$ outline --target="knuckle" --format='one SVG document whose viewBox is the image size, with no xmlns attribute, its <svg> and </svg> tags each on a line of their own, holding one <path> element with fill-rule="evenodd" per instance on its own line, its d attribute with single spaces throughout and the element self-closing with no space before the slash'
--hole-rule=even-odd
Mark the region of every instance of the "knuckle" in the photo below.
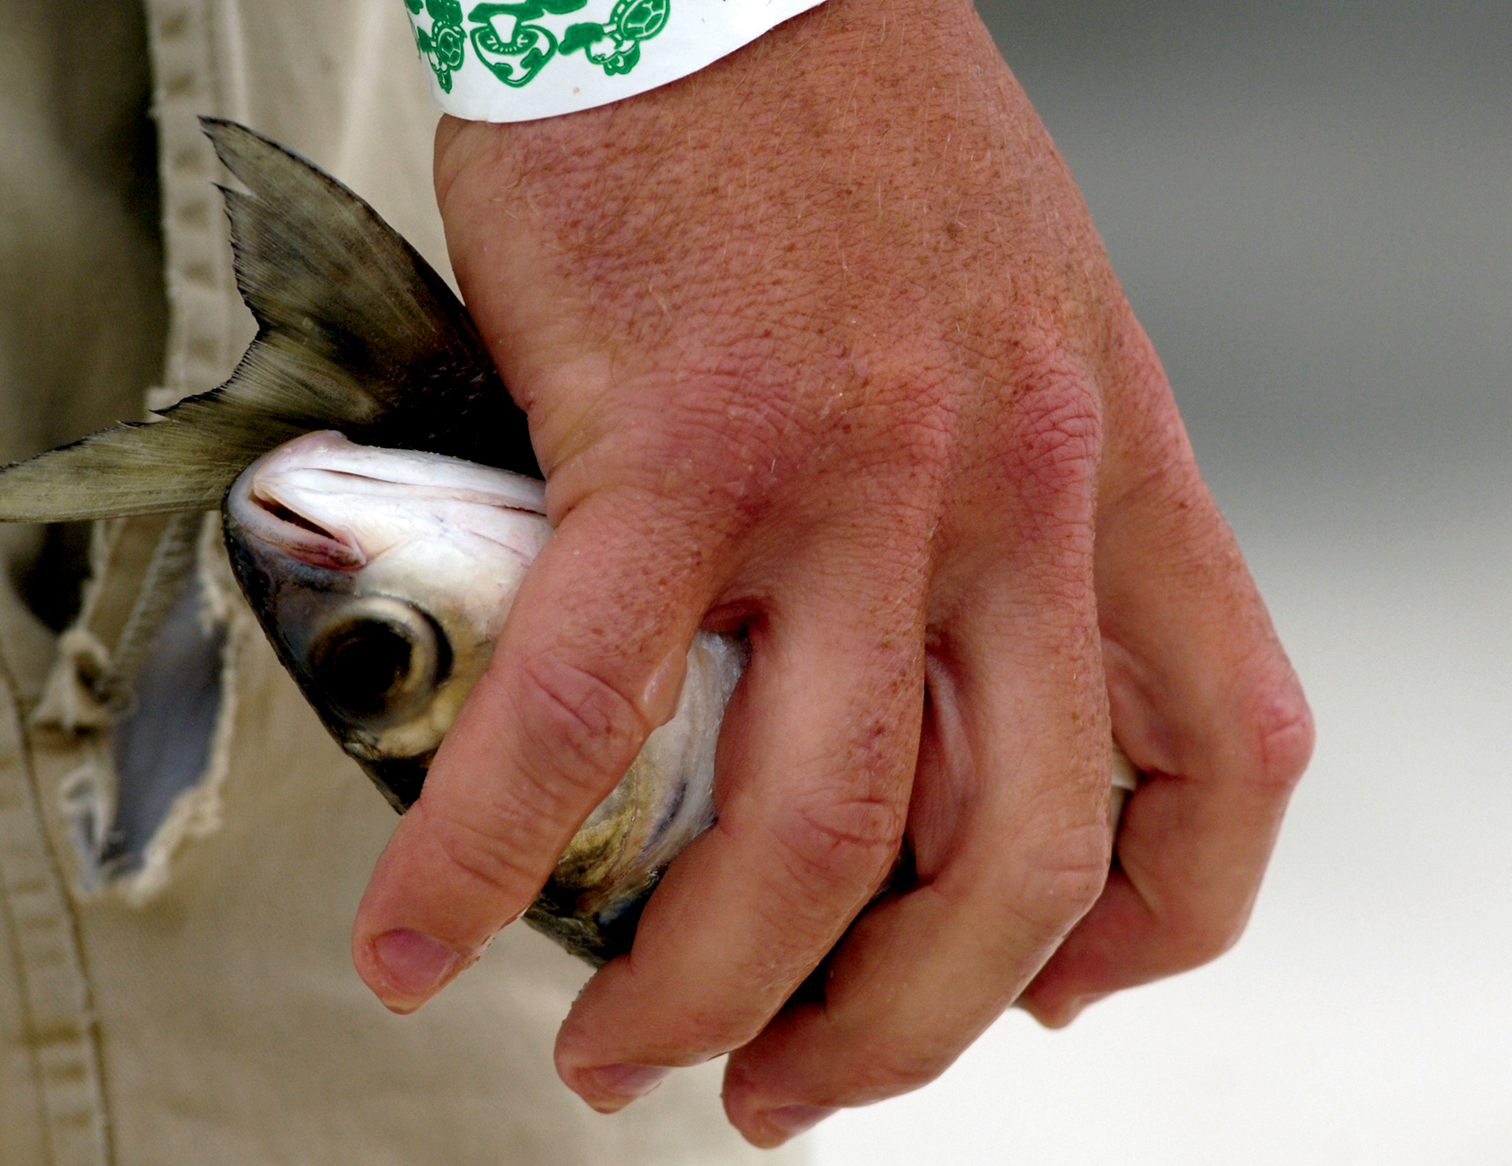
<svg viewBox="0 0 1512 1166">
<path fill-rule="evenodd" d="M 535 894 L 544 880 L 545 871 L 537 872 L 521 861 L 523 849 L 510 840 L 481 825 L 449 816 L 428 814 L 432 835 L 443 858 L 451 868 L 485 891 L 499 898 L 527 900 Z M 409 812 L 423 811 L 424 801 Z"/>
<path fill-rule="evenodd" d="M 1099 399 L 1087 379 L 1071 371 L 1051 366 L 1033 373 L 1020 391 L 1012 414 L 1015 469 L 1019 478 L 1057 495 L 1069 491 L 1078 496 L 1092 489 L 1101 443 L 1101 409 Z"/>
<path fill-rule="evenodd" d="M 1301 685 L 1273 635 L 1263 635 L 1241 667 L 1230 705 L 1234 709 L 1235 743 L 1234 779 L 1259 795 L 1284 802 L 1299 781 L 1311 757 L 1315 738 L 1314 721 Z"/>
<path fill-rule="evenodd" d="M 585 797 L 603 794 L 608 784 L 622 776 L 652 728 L 641 705 L 616 685 L 572 663 L 555 656 L 539 656 L 522 664 L 516 674 L 519 719 L 525 733 L 526 771 L 535 781 L 534 797 L 545 815 L 575 807 Z"/>
<path fill-rule="evenodd" d="M 1109 871 L 1111 840 L 1105 823 L 1100 822 L 1063 832 L 1051 844 L 1028 856 L 1010 899 L 1010 909 L 1036 936 L 1047 940 L 1062 937 L 1088 912 L 1102 893 Z"/>
<path fill-rule="evenodd" d="M 729 366 L 700 373 L 668 401 L 663 396 L 628 402 L 620 406 L 633 423 L 638 438 L 653 447 L 656 455 L 646 460 L 656 473 L 657 483 L 669 497 L 680 497 L 686 489 L 734 491 L 781 454 L 785 436 L 795 424 L 794 405 L 784 394 L 753 394 L 749 385 L 770 378 L 762 363 L 728 354 L 722 358 Z"/>
<path fill-rule="evenodd" d="M 857 893 L 869 893 L 889 871 L 900 846 L 904 828 L 904 807 L 886 798 L 857 797 L 797 805 L 783 819 L 774 833 L 777 851 L 800 898 L 808 901 L 806 914 L 814 914 L 833 904 L 837 897 L 853 898 Z M 803 911 L 804 903 L 785 903 L 785 907 Z"/>
<path fill-rule="evenodd" d="M 660 384 L 606 403 L 594 421 L 593 457 L 571 461 L 553 472 L 568 477 L 554 488 L 585 494 L 600 487 L 607 465 L 623 496 L 634 498 L 639 511 L 635 519 L 653 533 L 678 528 L 673 553 L 702 548 L 697 557 L 718 552 L 769 515 L 785 481 L 795 439 L 803 426 L 787 393 L 752 391 L 752 385 L 771 378 L 757 361 L 741 361 L 738 355 L 729 358 L 734 367 L 694 373 L 672 389 Z"/>
<path fill-rule="evenodd" d="M 1284 796 L 1298 783 L 1311 757 L 1315 741 L 1315 726 L 1311 712 L 1300 686 L 1288 668 L 1288 677 L 1261 693 L 1253 720 L 1254 730 L 1253 753 L 1255 760 L 1251 782 L 1263 788 L 1276 790 Z"/>
</svg>

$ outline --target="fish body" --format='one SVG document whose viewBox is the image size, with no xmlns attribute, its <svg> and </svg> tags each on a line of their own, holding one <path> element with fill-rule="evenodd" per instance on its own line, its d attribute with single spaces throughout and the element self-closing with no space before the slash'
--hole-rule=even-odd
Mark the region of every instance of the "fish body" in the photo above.
<svg viewBox="0 0 1512 1166">
<path fill-rule="evenodd" d="M 524 574 L 549 536 L 542 482 L 517 474 L 431 453 L 361 447 L 334 432 L 315 432 L 289 442 L 259 459 L 237 479 L 223 503 L 223 531 L 234 572 L 280 658 L 332 734 L 401 813 L 418 797 L 430 762 L 468 692 L 484 672 Z M 744 665 L 744 650 L 737 638 L 704 632 L 692 643 L 684 686 L 673 718 L 653 732 L 624 778 L 582 825 L 526 919 L 577 954 L 597 964 L 628 948 L 640 910 L 666 867 L 681 849 L 713 821 L 714 754 L 722 712 Z"/>
</svg>

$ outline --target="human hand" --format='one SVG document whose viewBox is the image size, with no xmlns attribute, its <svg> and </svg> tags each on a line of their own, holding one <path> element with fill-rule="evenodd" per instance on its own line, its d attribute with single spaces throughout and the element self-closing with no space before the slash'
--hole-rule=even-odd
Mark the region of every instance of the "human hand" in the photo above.
<svg viewBox="0 0 1512 1166">
<path fill-rule="evenodd" d="M 438 193 L 459 285 L 507 383 L 529 414 L 556 532 L 524 582 L 494 657 L 379 863 L 355 924 L 354 955 L 363 979 L 396 1011 L 418 1008 L 528 905 L 576 828 L 674 706 L 687 645 L 698 626 L 746 628 L 753 659 L 727 713 L 720 745 L 718 823 L 674 863 L 642 916 L 633 952 L 601 969 L 577 1001 L 557 1041 L 558 1072 L 594 1107 L 612 1111 L 655 1085 L 661 1069 L 730 1052 L 725 1099 L 731 1121 L 756 1144 L 775 1145 L 829 1110 L 903 1092 L 936 1076 L 1014 999 L 1055 1025 L 1100 995 L 1196 965 L 1228 947 L 1245 923 L 1288 796 L 1312 746 L 1309 712 L 1230 534 L 1202 484 L 1159 363 L 1123 297 L 1069 174 L 970 6 L 957 0 L 831 0 L 699 74 L 612 107 L 519 126 L 443 121 L 437 148 Z M 1107 811 L 1109 730 L 1148 778 L 1126 807 L 1112 876 Z M 906 839 L 914 878 L 868 906 Z M 822 1002 L 784 1003 L 829 951 Z"/>
</svg>

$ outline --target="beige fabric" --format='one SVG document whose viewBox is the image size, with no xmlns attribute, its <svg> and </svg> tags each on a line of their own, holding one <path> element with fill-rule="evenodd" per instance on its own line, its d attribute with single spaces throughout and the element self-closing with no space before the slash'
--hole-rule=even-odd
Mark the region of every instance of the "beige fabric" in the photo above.
<svg viewBox="0 0 1512 1166">
<path fill-rule="evenodd" d="M 107 420 L 140 415 L 142 390 L 161 365 L 165 306 L 161 285 L 160 253 L 150 205 L 135 211 L 130 141 L 150 82 L 144 53 L 120 54 L 90 71 L 57 68 L 79 45 L 124 45 L 140 38 L 140 17 L 122 0 L 84 0 L 60 7 L 31 0 L 0 0 L 0 388 L 5 392 L 0 456 L 5 462 L 77 438 Z M 13 673 L 23 692 L 35 695 L 50 649 L 47 636 L 17 603 L 0 603 L 0 627 L 10 654 Z M 40 528 L 0 525 L 0 550 L 11 570 L 0 576 L 0 588 L 10 590 L 14 574 L 35 559 L 43 540 Z"/>
<path fill-rule="evenodd" d="M 0 964 L 0 1037 L 4 1051 L 4 1074 L 0 1087 L 0 1161 L 89 1165 L 109 1161 L 94 1014 L 63 886 L 42 831 L 37 793 L 33 782 L 14 688 L 8 675 L 0 678 L 0 894 L 4 901 L 8 960 Z"/>
<path fill-rule="evenodd" d="M 351 972 L 347 929 L 368 872 L 395 818 L 317 724 L 230 587 L 211 531 L 157 520 L 117 523 L 101 531 L 86 611 L 60 652 L 8 587 L 0 605 L 0 889 L 0 1166 L 213 1166 L 217 1164 L 704 1164 L 794 1160 L 750 1151 L 725 1125 L 717 1100 L 718 1067 L 678 1074 L 656 1095 L 614 1119 L 595 1116 L 560 1086 L 551 1067 L 552 1036 L 586 971 L 534 933 L 514 927 L 443 997 L 409 1019 L 388 1015 Z M 398 0 L 150 0 L 148 25 L 159 128 L 169 318 L 157 284 L 158 242 L 131 210 L 141 193 L 106 161 L 121 154 L 147 52 L 133 0 L 0 0 L 0 442 L 8 459 L 140 410 L 141 392 L 163 363 L 164 397 L 205 389 L 225 378 L 251 331 L 233 288 L 213 159 L 193 120 L 200 112 L 234 116 L 304 152 L 355 187 L 439 266 L 445 253 L 429 189 L 430 132 L 436 119 Z M 82 804 L 107 814 L 113 794 L 109 732 L 117 705 L 101 674 L 130 671 L 126 642 L 153 622 L 152 563 L 162 572 L 194 571 L 205 586 L 205 617 L 228 623 L 230 643 L 223 712 L 209 773 L 169 813 L 152 878 L 92 884 L 77 845 Z M 0 544 L 14 573 L 36 553 L 37 533 L 11 531 Z"/>
</svg>

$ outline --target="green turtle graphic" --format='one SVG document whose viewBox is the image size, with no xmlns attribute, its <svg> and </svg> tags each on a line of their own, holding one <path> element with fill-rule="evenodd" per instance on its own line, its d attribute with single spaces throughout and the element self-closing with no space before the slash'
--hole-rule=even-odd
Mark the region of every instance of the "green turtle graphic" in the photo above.
<svg viewBox="0 0 1512 1166">
<path fill-rule="evenodd" d="M 517 0 L 511 3 L 479 3 L 468 12 L 471 42 L 478 59 L 503 83 L 516 88 L 529 84 L 558 52 L 565 54 L 581 50 L 586 58 L 610 75 L 629 73 L 640 60 L 640 42 L 655 36 L 666 26 L 670 8 L 669 0 L 617 0 L 605 23 L 585 22 L 569 25 L 560 40 L 547 28 L 533 22 L 548 14 L 563 15 L 584 9 L 588 0 Z M 424 0 L 425 4 L 455 4 L 457 0 Z M 422 0 L 405 0 L 416 13 Z M 449 91 L 449 77 L 441 83 Z M 506 18 L 497 26 L 495 19 Z"/>
<path fill-rule="evenodd" d="M 581 49 L 589 60 L 601 66 L 608 75 L 629 73 L 640 60 L 640 43 L 657 35 L 667 24 L 670 8 L 669 0 L 617 0 L 606 23 L 580 23 L 569 26 L 561 40 L 560 51 L 565 54 Z"/>
<path fill-rule="evenodd" d="M 465 39 L 460 0 L 406 0 L 406 6 L 412 14 L 418 16 L 423 8 L 431 18 L 432 23 L 429 31 L 414 25 L 418 50 L 432 69 L 443 92 L 449 93 L 452 88 L 452 74 L 463 66 Z"/>
</svg>

